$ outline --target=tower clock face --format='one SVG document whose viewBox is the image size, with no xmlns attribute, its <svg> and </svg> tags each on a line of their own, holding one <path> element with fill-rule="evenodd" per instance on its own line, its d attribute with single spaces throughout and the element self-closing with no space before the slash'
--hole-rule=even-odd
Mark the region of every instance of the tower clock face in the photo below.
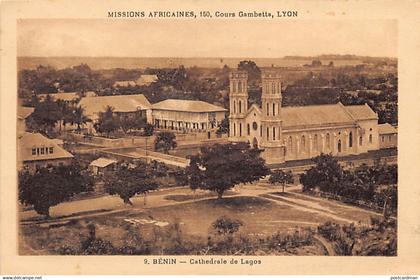
<svg viewBox="0 0 420 280">
<path fill-rule="evenodd" d="M 253 122 L 252 126 L 254 130 L 257 130 L 258 128 L 258 126 L 256 122 Z"/>
</svg>

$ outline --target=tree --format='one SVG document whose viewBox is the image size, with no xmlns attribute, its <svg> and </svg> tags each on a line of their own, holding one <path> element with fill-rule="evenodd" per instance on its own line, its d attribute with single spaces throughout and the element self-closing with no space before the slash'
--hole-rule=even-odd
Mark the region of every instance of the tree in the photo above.
<svg viewBox="0 0 420 280">
<path fill-rule="evenodd" d="M 77 131 L 80 131 L 82 126 L 87 124 L 87 122 L 91 122 L 91 120 L 85 115 L 85 111 L 83 107 L 79 106 L 75 108 L 73 112 L 73 120 L 76 125 L 77 123 Z"/>
<path fill-rule="evenodd" d="M 62 166 L 47 168 L 40 168 L 34 175 L 26 171 L 19 174 L 19 201 L 22 203 L 32 205 L 37 213 L 49 217 L 49 208 L 69 199 L 76 194 L 87 191 L 91 191 L 93 187 L 93 179 L 87 174 L 89 173 L 82 172 L 80 165 L 76 163 L 69 166 Z"/>
<path fill-rule="evenodd" d="M 303 190 L 308 191 L 318 187 L 321 191 L 335 193 L 333 194 L 338 194 L 341 188 L 340 184 L 343 176 L 343 170 L 336 159 L 335 159 L 330 155 L 322 154 L 312 159 L 315 162 L 316 166 L 312 167 L 307 171 L 300 176 L 300 180 L 303 185 Z"/>
<path fill-rule="evenodd" d="M 30 115 L 31 119 L 29 122 L 31 125 L 30 129 L 37 131 L 42 131 L 46 133 L 50 132 L 54 127 L 58 121 L 62 119 L 62 112 L 58 104 L 54 101 L 50 95 L 47 95 L 44 101 L 37 103 L 33 113 Z"/>
<path fill-rule="evenodd" d="M 261 78 L 261 71 L 254 61 L 248 60 L 249 61 L 244 60 L 246 61 L 240 61 L 240 63 L 238 65 L 238 70 L 245 71 L 248 73 L 248 78 L 249 84 L 253 86 L 258 85 Z"/>
<path fill-rule="evenodd" d="M 229 132 L 229 121 L 228 117 L 225 117 L 219 124 L 217 129 L 216 134 L 220 135 L 223 134 L 228 134 Z"/>
<path fill-rule="evenodd" d="M 113 108 L 111 106 L 107 106 L 105 112 L 100 112 L 98 121 L 95 124 L 95 130 L 99 131 L 101 133 L 106 133 L 108 137 L 110 133 L 114 132 L 119 129 L 120 126 L 118 116 L 117 118 L 114 114 Z"/>
<path fill-rule="evenodd" d="M 285 185 L 293 183 L 293 176 L 291 171 L 287 172 L 285 172 L 282 170 L 275 170 L 271 175 L 269 179 L 269 183 L 274 184 L 279 183 L 281 184 L 283 188 L 283 192 L 285 192 Z"/>
<path fill-rule="evenodd" d="M 261 151 L 250 147 L 249 143 L 238 143 L 234 144 L 231 143 L 227 144 L 216 144 L 210 147 L 202 147 L 200 154 L 191 157 L 189 166 L 186 168 L 186 172 L 189 184 L 192 189 L 204 189 L 214 191 L 218 194 L 218 198 L 221 199 L 225 191 L 241 183 L 250 183 L 258 180 L 269 174 L 269 170 L 265 165 L 265 161 L 260 156 Z"/>
<path fill-rule="evenodd" d="M 133 205 L 130 199 L 134 196 L 140 194 L 146 195 L 149 191 L 157 189 L 159 185 L 156 179 L 158 176 L 151 166 L 142 163 L 137 166 L 131 169 L 129 165 L 124 165 L 120 166 L 116 173 L 109 176 L 105 179 L 105 191 L 111 195 L 119 195 L 125 204 Z"/>
<path fill-rule="evenodd" d="M 156 137 L 154 145 L 155 145 L 155 150 L 157 151 L 161 150 L 165 153 L 168 154 L 170 149 L 175 149 L 177 146 L 176 137 L 174 133 L 172 132 L 159 132 Z"/>
<path fill-rule="evenodd" d="M 145 136 L 149 136 L 153 135 L 154 130 L 154 126 L 152 124 L 146 123 L 143 129 L 143 135 Z"/>
</svg>

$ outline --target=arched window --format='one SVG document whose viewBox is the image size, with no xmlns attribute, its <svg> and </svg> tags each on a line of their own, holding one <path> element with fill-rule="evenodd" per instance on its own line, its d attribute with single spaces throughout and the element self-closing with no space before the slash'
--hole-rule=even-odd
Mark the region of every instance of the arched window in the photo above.
<svg viewBox="0 0 420 280">
<path fill-rule="evenodd" d="M 250 125 L 248 122 L 247 127 L 247 135 L 250 135 Z"/>
<path fill-rule="evenodd" d="M 276 114 L 275 109 L 275 103 L 271 104 L 273 105 L 272 108 L 273 106 L 272 110 L 273 108 L 273 116 L 277 115 Z"/>
<path fill-rule="evenodd" d="M 267 139 L 269 139 L 269 128 L 268 126 L 266 130 L 267 134 Z"/>
<path fill-rule="evenodd" d="M 236 123 L 233 123 L 233 136 L 236 136 Z"/>
<path fill-rule="evenodd" d="M 372 138 L 372 134 L 370 134 L 369 137 L 369 143 L 371 144 L 373 140 Z"/>
<path fill-rule="evenodd" d="M 351 148 L 353 145 L 353 135 L 351 131 L 349 134 L 349 147 Z"/>
<path fill-rule="evenodd" d="M 363 139 L 361 135 L 359 138 L 359 146 L 362 146 L 363 142 Z"/>
<path fill-rule="evenodd" d="M 301 140 L 302 149 L 304 149 L 306 144 L 305 141 L 305 137 L 306 136 L 302 135 Z"/>
<path fill-rule="evenodd" d="M 276 130 L 274 126 L 273 129 L 273 140 L 276 140 Z"/>
<path fill-rule="evenodd" d="M 318 136 L 316 133 L 314 136 L 313 143 L 314 151 L 317 151 L 318 149 Z"/>
<path fill-rule="evenodd" d="M 240 123 L 239 126 L 239 136 L 242 136 L 242 123 Z"/>
<path fill-rule="evenodd" d="M 337 144 L 338 152 L 341 153 L 341 140 L 338 140 L 338 146 Z"/>
<path fill-rule="evenodd" d="M 266 109 L 267 113 L 266 111 L 267 116 L 269 116 L 269 104 L 267 101 L 266 106 L 267 111 Z"/>
<path fill-rule="evenodd" d="M 326 147 L 329 148 L 330 148 L 330 135 L 328 132 L 326 135 Z"/>
<path fill-rule="evenodd" d="M 242 103 L 243 102 L 239 101 L 239 113 L 243 112 L 242 111 Z"/>
<path fill-rule="evenodd" d="M 236 101 L 233 101 L 233 110 L 234 112 L 232 113 L 236 113 Z"/>
<path fill-rule="evenodd" d="M 293 148 L 292 138 L 293 137 L 289 136 L 287 146 L 287 150 L 291 152 Z"/>
</svg>

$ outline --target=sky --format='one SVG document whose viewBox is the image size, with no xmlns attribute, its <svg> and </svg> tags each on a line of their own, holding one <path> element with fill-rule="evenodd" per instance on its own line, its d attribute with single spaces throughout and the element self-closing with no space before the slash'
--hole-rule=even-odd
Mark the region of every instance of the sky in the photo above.
<svg viewBox="0 0 420 280">
<path fill-rule="evenodd" d="M 72 56 L 115 57 L 280 57 L 288 55 L 310 56 L 324 54 L 350 54 L 372 56 L 386 56 L 397 57 L 398 28 L 395 20 L 292 20 L 287 21 L 277 20 L 235 19 L 219 20 L 190 20 L 186 19 L 172 20 L 164 19 L 158 20 L 134 19 L 26 19 L 18 21 L 17 50 L 19 56 Z"/>
</svg>

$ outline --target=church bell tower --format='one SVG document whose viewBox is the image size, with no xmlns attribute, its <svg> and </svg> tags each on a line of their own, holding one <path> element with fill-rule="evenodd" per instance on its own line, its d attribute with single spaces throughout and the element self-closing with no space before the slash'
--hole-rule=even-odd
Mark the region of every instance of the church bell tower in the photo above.
<svg viewBox="0 0 420 280">
<path fill-rule="evenodd" d="M 230 100 L 229 133 L 229 140 L 233 142 L 245 141 L 245 116 L 248 109 L 248 87 L 247 85 L 248 75 L 246 71 L 232 71 L 229 76 L 230 80 L 230 90 L 229 94 Z"/>
<path fill-rule="evenodd" d="M 278 72 L 271 70 L 263 70 L 261 74 L 262 93 L 261 98 L 262 105 L 261 126 L 262 132 L 261 147 L 263 151 L 262 155 L 268 164 L 281 163 L 285 161 L 285 146 L 283 145 L 282 132 L 282 128 L 281 105 L 282 101 L 280 76 Z"/>
</svg>

